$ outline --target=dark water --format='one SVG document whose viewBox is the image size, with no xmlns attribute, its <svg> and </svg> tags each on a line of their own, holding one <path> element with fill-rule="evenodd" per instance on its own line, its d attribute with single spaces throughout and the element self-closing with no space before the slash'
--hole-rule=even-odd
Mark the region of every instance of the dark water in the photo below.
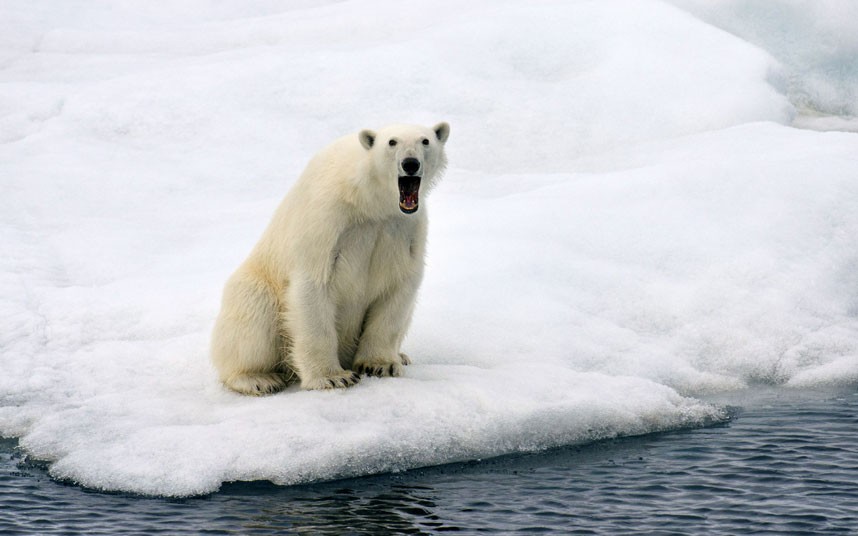
<svg viewBox="0 0 858 536">
<path fill-rule="evenodd" d="M 731 422 L 716 427 L 628 438 L 532 455 L 520 455 L 394 474 L 288 488 L 262 483 L 229 484 L 212 496 L 179 501 L 100 493 L 50 480 L 43 468 L 24 461 L 13 440 L 0 440 L 0 533 L 72 534 L 181 533 L 207 534 L 286 533 L 328 534 L 459 533 L 675 534 L 858 534 L 858 392 L 853 388 L 845 391 L 804 393 L 773 390 L 724 400 L 739 405 Z"/>
</svg>

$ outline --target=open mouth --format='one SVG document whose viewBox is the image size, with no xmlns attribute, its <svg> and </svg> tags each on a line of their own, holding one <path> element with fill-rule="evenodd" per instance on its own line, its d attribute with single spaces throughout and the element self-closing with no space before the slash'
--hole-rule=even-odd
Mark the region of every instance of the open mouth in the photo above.
<svg viewBox="0 0 858 536">
<path fill-rule="evenodd" d="M 402 212 L 408 214 L 415 213 L 418 209 L 418 194 L 420 185 L 421 177 L 417 176 L 400 176 L 398 181 L 400 194 L 399 206 Z"/>
</svg>

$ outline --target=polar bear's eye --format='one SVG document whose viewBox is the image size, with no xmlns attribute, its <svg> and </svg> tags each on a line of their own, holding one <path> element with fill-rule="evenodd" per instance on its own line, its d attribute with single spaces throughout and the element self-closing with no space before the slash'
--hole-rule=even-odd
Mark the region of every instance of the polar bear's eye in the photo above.
<svg viewBox="0 0 858 536">
<path fill-rule="evenodd" d="M 397 142 L 396 140 L 392 139 L 390 140 L 389 141 L 389 146 L 394 147 L 392 146 L 396 146 Z"/>
<path fill-rule="evenodd" d="M 422 144 L 425 145 L 429 145 L 429 140 L 425 138 L 422 140 Z"/>
</svg>

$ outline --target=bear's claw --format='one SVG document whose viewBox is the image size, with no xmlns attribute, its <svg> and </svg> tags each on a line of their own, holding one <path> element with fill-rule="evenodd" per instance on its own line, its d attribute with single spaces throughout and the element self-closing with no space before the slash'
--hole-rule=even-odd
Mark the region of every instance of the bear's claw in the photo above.
<svg viewBox="0 0 858 536">
<path fill-rule="evenodd" d="M 346 388 L 352 386 L 360 381 L 360 375 L 351 371 L 345 371 L 331 377 L 321 378 L 313 381 L 305 382 L 301 385 L 305 389 L 320 390 L 329 389 Z"/>
<path fill-rule="evenodd" d="M 369 376 L 384 377 L 397 377 L 402 375 L 402 365 L 399 363 L 362 363 L 354 366 L 355 371 L 360 374 L 365 374 Z"/>
<path fill-rule="evenodd" d="M 356 373 L 352 372 L 349 376 L 345 377 L 333 378 L 329 378 L 326 380 L 330 388 L 335 388 L 348 387 L 356 383 L 360 380 L 360 376 Z"/>
</svg>

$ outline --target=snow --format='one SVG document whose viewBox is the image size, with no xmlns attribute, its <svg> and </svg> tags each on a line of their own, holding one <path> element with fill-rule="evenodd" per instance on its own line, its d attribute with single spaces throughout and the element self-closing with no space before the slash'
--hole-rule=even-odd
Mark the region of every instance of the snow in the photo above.
<svg viewBox="0 0 858 536">
<path fill-rule="evenodd" d="M 686 1 L 472 2 L 218 2 L 3 2 L 0 10 L 0 434 L 18 437 L 29 456 L 50 462 L 50 474 L 99 489 L 174 496 L 212 493 L 225 481 L 265 479 L 285 484 L 391 471 L 718 422 L 726 413 L 705 398 L 736 389 L 854 385 L 858 378 L 858 142 L 854 129 L 857 18 L 849 1 L 703 2 Z M 452 123 L 447 176 L 426 204 L 432 213 L 427 274 L 405 350 L 414 358 L 403 379 L 365 379 L 353 389 L 331 392 L 289 391 L 266 398 L 240 397 L 221 388 L 208 361 L 207 346 L 224 281 L 252 247 L 280 200 L 313 152 L 339 135 L 396 121 L 432 124 L 443 119 Z"/>
<path fill-rule="evenodd" d="M 703 0 L 669 0 L 675 4 L 681 6 L 707 21 L 764 48 L 781 63 L 783 89 L 799 109 L 806 113 L 820 113 L 828 115 L 858 115 L 858 35 L 855 31 L 855 22 L 858 18 L 858 4 L 849 0 L 722 0 L 716 3 Z"/>
</svg>

